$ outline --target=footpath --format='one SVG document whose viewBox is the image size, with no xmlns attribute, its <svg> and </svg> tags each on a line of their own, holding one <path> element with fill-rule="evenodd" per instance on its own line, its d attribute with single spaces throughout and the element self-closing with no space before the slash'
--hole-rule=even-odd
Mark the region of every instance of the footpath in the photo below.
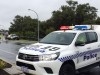
<svg viewBox="0 0 100 75">
<path fill-rule="evenodd" d="M 9 62 L 9 60 L 6 60 L 0 57 L 0 59 L 1 59 L 6 62 L 12 65 L 12 67 L 6 68 L 2 70 L 2 72 L 3 74 L 0 73 L 0 75 L 24 75 L 26 74 L 22 74 L 24 73 L 16 68 L 16 64 L 14 63 Z M 26 45 L 27 44 L 31 44 L 36 42 L 38 41 L 34 41 L 22 40 L 7 40 L 8 43 L 9 41 L 13 43 L 24 45 L 25 44 Z M 2 40 L 4 43 L 4 39 L 1 39 L 0 41 L 2 44 Z"/>
<path fill-rule="evenodd" d="M 17 70 L 16 66 L 13 65 L 11 68 L 5 68 L 4 71 L 8 73 L 10 75 L 24 75 L 22 72 L 22 71 Z"/>
<path fill-rule="evenodd" d="M 0 75 L 24 75 L 22 71 L 21 71 L 16 68 L 16 64 L 12 63 L 7 60 L 0 58 L 1 59 L 9 64 L 9 67 L 3 69 L 2 72 L 3 74 L 0 73 Z"/>
</svg>

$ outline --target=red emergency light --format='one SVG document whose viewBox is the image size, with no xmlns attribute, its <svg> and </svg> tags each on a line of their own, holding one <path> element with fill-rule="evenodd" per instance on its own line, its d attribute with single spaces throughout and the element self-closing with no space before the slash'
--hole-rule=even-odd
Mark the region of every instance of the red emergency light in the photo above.
<svg viewBox="0 0 100 75">
<path fill-rule="evenodd" d="M 71 30 L 72 28 L 72 26 L 62 26 L 61 25 L 60 30 Z"/>
</svg>

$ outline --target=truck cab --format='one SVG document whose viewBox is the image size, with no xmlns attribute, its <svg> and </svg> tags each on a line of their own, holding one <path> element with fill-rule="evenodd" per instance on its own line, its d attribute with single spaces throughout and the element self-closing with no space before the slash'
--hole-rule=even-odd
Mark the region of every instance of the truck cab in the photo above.
<svg viewBox="0 0 100 75">
<path fill-rule="evenodd" d="M 62 30 L 52 32 L 42 39 L 40 42 L 33 44 L 20 48 L 20 49 L 16 58 L 16 62 L 17 68 L 21 70 L 26 74 L 44 75 L 75 75 L 76 70 L 77 71 L 81 71 L 81 70 L 89 67 L 96 64 L 96 66 L 99 65 L 100 59 L 100 40 L 99 36 L 98 31 L 92 30 L 89 29 L 93 26 L 76 25 L 73 30 L 69 30 L 69 29 L 68 27 L 64 27 L 68 29 L 68 30 Z M 63 29 L 63 27 L 61 28 Z"/>
</svg>

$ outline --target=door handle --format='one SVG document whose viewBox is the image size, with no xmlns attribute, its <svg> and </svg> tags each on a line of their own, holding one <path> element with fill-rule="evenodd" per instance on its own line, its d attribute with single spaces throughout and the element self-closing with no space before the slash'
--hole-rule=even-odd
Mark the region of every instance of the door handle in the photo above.
<svg viewBox="0 0 100 75">
<path fill-rule="evenodd" d="M 86 48 L 89 49 L 91 49 L 91 47 Z"/>
<path fill-rule="evenodd" d="M 76 53 L 79 53 L 79 51 L 76 51 Z"/>
<path fill-rule="evenodd" d="M 97 46 L 100 47 L 100 45 Z"/>
</svg>

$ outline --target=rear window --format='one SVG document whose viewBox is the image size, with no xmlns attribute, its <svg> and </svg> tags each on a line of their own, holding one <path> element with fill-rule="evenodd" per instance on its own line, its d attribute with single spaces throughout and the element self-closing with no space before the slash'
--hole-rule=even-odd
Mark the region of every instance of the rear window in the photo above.
<svg viewBox="0 0 100 75">
<path fill-rule="evenodd" d="M 88 32 L 87 35 L 88 35 L 88 39 L 89 43 L 96 42 L 98 41 L 98 38 L 96 33 L 94 32 Z"/>
</svg>

